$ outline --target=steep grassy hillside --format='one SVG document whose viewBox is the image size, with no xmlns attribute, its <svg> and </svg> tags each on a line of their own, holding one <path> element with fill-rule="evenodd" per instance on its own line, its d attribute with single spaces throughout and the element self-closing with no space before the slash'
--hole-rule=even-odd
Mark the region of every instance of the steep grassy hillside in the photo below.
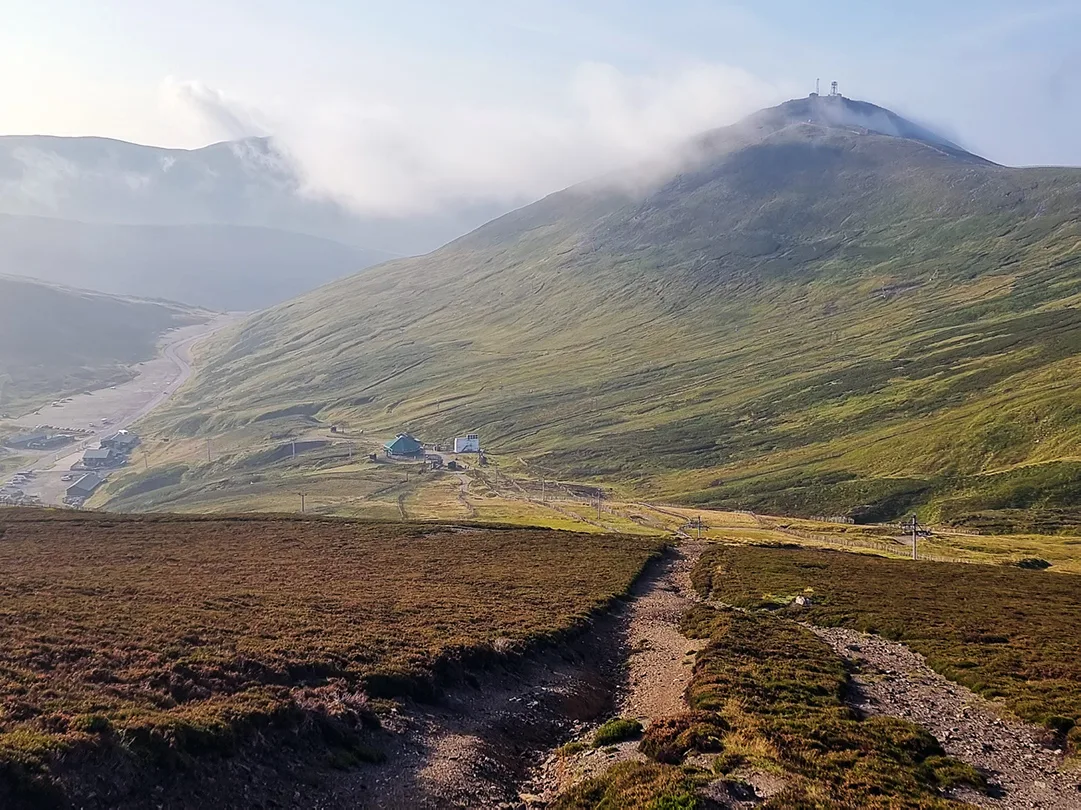
<svg viewBox="0 0 1081 810">
<path fill-rule="evenodd" d="M 0 411 L 15 414 L 49 399 L 132 378 L 127 366 L 153 357 L 158 336 L 169 329 L 205 320 L 205 314 L 174 304 L 116 297 L 86 291 L 47 285 L 0 274 Z"/>
<path fill-rule="evenodd" d="M 1008 524 L 1020 511 L 1044 530 L 1081 523 L 1073 508 L 1081 485 L 1081 417 L 1073 383 L 1081 359 L 1081 170 L 1013 169 L 988 163 L 876 108 L 842 99 L 808 99 L 785 104 L 691 143 L 676 169 L 660 165 L 563 192 L 501 218 L 434 253 L 370 269 L 253 318 L 219 347 L 195 384 L 155 421 L 158 428 L 173 435 L 213 434 L 291 407 L 386 433 L 406 427 L 431 440 L 478 428 L 490 452 L 525 460 L 541 473 L 609 481 L 639 494 L 763 511 L 890 518 L 919 503 L 930 517 Z"/>
<path fill-rule="evenodd" d="M 309 519 L 143 517 L 0 509 L 0 640 L 5 654 L 0 676 L 0 804 L 6 808 L 87 807 L 145 807 L 148 794 L 167 807 L 289 806 L 296 790 L 314 805 L 320 771 L 378 759 L 393 735 L 376 733 L 380 708 L 398 733 L 404 729 L 385 700 L 413 695 L 430 699 L 441 680 L 528 649 L 539 642 L 564 639 L 625 591 L 660 545 L 657 539 L 500 527 L 383 524 Z"/>
</svg>

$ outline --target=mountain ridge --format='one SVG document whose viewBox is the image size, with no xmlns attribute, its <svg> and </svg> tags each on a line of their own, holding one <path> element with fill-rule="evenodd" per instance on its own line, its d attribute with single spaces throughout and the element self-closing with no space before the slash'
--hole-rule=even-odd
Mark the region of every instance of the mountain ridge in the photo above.
<svg viewBox="0 0 1081 810">
<path fill-rule="evenodd" d="M 398 255 L 411 255 L 431 250 L 506 210 L 496 203 L 462 203 L 456 210 L 408 218 L 358 214 L 335 198 L 311 189 L 305 174 L 286 148 L 269 136 L 217 142 L 193 149 L 165 148 L 94 136 L 8 136 L 0 136 L 0 213 L 39 216 L 111 224 L 154 225 L 222 224 L 258 226 L 300 233 L 340 242 L 346 245 Z"/>
<path fill-rule="evenodd" d="M 559 475 L 607 483 L 636 493 L 705 504 L 807 514 L 893 515 L 917 502 L 948 516 L 1002 510 L 1013 494 L 964 499 L 980 474 L 1037 460 L 1066 483 L 1045 496 L 1048 510 L 1069 505 L 1070 454 L 1081 455 L 1081 427 L 1049 381 L 1077 362 L 1072 312 L 1081 301 L 1081 277 L 1075 272 L 1081 235 L 1081 170 L 1012 169 L 942 144 L 844 126 L 791 125 L 787 111 L 774 109 L 707 136 L 713 152 L 693 155 L 643 191 L 612 183 L 575 186 L 510 213 L 428 255 L 381 265 L 258 315 L 217 348 L 196 383 L 154 420 L 160 430 L 211 434 L 301 402 L 312 413 L 386 432 L 407 427 L 435 439 L 479 429 L 491 450 Z M 1039 448 L 1028 428 L 1010 431 L 1016 407 L 1038 409 L 1037 425 L 1058 425 Z M 1021 385 L 1028 399 L 1022 406 L 1010 387 Z"/>
</svg>

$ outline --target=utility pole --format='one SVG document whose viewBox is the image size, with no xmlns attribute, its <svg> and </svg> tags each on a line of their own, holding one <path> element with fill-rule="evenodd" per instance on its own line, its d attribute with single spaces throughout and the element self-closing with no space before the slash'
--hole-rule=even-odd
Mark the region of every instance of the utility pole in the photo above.
<svg viewBox="0 0 1081 810">
<path fill-rule="evenodd" d="M 701 541 L 702 523 L 702 519 L 700 515 L 697 518 L 697 539 Z"/>
<path fill-rule="evenodd" d="M 542 503 L 546 503 L 546 484 L 545 479 L 542 479 Z"/>
<path fill-rule="evenodd" d="M 305 493 L 299 493 L 301 501 L 301 513 L 304 513 L 306 509 L 305 499 L 306 497 Z"/>
<path fill-rule="evenodd" d="M 932 533 L 929 530 L 922 526 L 918 522 L 917 517 L 914 513 L 909 520 L 902 525 L 902 530 L 911 533 L 912 560 L 918 560 L 918 552 L 917 543 L 920 536 L 926 537 Z"/>
<path fill-rule="evenodd" d="M 206 440 L 207 463 L 211 463 L 211 440 L 209 435 Z"/>
<path fill-rule="evenodd" d="M 148 456 L 146 451 L 144 447 L 143 451 L 144 463 L 144 467 L 147 471 L 149 469 L 148 460 Z"/>
</svg>

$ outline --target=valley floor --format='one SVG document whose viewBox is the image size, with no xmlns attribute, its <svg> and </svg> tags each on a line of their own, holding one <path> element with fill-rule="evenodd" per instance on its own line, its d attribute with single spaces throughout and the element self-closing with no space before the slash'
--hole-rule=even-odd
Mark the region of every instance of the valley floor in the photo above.
<svg viewBox="0 0 1081 810">
<path fill-rule="evenodd" d="M 235 323 L 239 319 L 234 315 L 221 315 L 205 322 L 176 329 L 165 334 L 159 343 L 157 356 L 132 368 L 133 377 L 130 381 L 77 394 L 18 417 L 0 421 L 0 430 L 7 432 L 29 432 L 43 425 L 60 432 L 69 431 L 78 436 L 78 442 L 56 451 L 21 451 L 18 460 L 21 468 L 35 471 L 35 478 L 22 488 L 27 496 L 38 498 L 44 505 L 61 505 L 65 489 L 71 484 L 61 480 L 86 449 L 95 447 L 102 438 L 118 430 L 127 428 L 160 406 L 189 380 L 194 370 L 193 348 L 214 333 Z M 138 467 L 140 453 L 131 462 Z"/>
</svg>

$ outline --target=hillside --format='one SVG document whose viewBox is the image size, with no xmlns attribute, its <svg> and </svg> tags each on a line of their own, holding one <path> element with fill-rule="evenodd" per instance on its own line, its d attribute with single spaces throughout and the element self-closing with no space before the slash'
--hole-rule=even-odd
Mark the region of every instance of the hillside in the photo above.
<svg viewBox="0 0 1081 810">
<path fill-rule="evenodd" d="M 1073 388 L 1081 323 L 1081 169 L 1017 169 L 991 164 L 878 107 L 835 97 L 793 101 L 697 139 L 671 160 L 566 190 L 497 220 L 427 256 L 383 264 L 256 316 L 218 346 L 194 384 L 153 421 L 155 428 L 178 436 L 211 434 L 291 409 L 388 433 L 406 427 L 431 440 L 477 428 L 491 454 L 527 463 L 536 474 L 601 481 L 643 496 L 765 511 L 888 519 L 918 504 L 933 518 L 1011 524 L 1019 513 L 1047 529 L 1081 522 L 1073 507 L 1081 482 L 1081 430 Z"/>
<path fill-rule="evenodd" d="M 133 299 L 56 286 L 0 275 L 0 411 L 15 414 L 52 399 L 132 378 L 128 366 L 152 357 L 160 334 L 170 329 L 207 319 L 205 313 L 170 303 Z"/>
<path fill-rule="evenodd" d="M 372 796 L 392 807 L 447 806 L 424 795 L 433 786 L 419 776 L 433 752 L 413 757 L 407 737 L 439 741 L 437 722 L 404 719 L 415 712 L 408 698 L 428 699 L 460 681 L 476 696 L 494 668 L 508 675 L 525 652 L 550 647 L 571 658 L 571 641 L 628 588 L 660 546 L 658 540 L 505 527 L 371 523 L 283 517 L 197 519 L 168 516 L 132 517 L 0 508 L 0 590 L 5 618 L 0 630 L 6 661 L 0 696 L 0 805 L 6 808 L 147 808 L 147 797 L 168 808 L 277 806 L 291 808 L 368 806 Z M 526 758 L 562 728 L 540 728 L 537 711 L 529 711 L 530 732 L 499 753 L 508 762 Z M 595 695 L 556 693 L 546 699 L 568 712 L 600 712 L 606 697 L 594 683 Z M 498 688 L 483 692 L 486 701 L 501 701 Z"/>
</svg>

